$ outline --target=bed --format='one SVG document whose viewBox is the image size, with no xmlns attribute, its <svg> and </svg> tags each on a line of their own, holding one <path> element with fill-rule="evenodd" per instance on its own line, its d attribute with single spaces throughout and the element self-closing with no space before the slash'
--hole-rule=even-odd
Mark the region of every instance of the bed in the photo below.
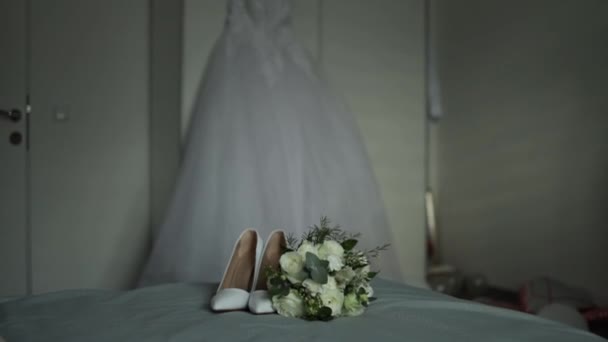
<svg viewBox="0 0 608 342">
<path fill-rule="evenodd" d="M 247 312 L 212 313 L 208 308 L 209 300 L 215 289 L 214 284 L 171 284 L 126 291 L 88 290 L 71 290 L 14 299 L 0 303 L 0 334 L 7 342 L 24 341 L 217 341 L 465 341 L 604 341 L 594 335 L 530 315 L 459 300 L 426 290 L 377 279 L 374 284 L 378 299 L 372 303 L 364 315 L 351 318 L 342 318 L 329 322 L 311 322 L 272 315 L 253 315 Z"/>
</svg>

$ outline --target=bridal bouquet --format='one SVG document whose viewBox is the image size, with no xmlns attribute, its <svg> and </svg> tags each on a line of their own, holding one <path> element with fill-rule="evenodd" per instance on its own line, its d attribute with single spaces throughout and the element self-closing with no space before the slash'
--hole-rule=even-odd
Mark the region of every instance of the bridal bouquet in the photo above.
<svg viewBox="0 0 608 342">
<path fill-rule="evenodd" d="M 268 268 L 266 272 L 269 292 L 274 309 L 282 316 L 326 321 L 341 316 L 356 316 L 362 314 L 371 300 L 374 293 L 369 281 L 378 273 L 370 271 L 369 258 L 377 257 L 380 251 L 387 249 L 388 244 L 366 251 L 355 250 L 360 234 L 350 234 L 345 232 L 338 226 L 330 226 L 330 221 L 324 216 L 318 226 L 313 226 L 300 240 L 290 235 L 287 239 L 287 247 L 281 256 L 279 269 Z"/>
</svg>

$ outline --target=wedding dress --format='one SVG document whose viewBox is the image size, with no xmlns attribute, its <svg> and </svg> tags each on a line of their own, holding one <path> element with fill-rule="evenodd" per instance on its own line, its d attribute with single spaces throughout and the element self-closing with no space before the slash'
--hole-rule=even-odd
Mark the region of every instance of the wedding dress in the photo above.
<svg viewBox="0 0 608 342">
<path fill-rule="evenodd" d="M 234 242 L 244 228 L 256 227 L 264 239 L 273 229 L 282 229 L 299 237 L 310 225 L 318 223 L 321 216 L 327 216 L 346 230 L 363 234 L 358 248 L 369 248 L 386 243 L 393 243 L 392 249 L 382 254 L 373 268 L 379 268 L 383 277 L 399 279 L 400 273 L 394 250 L 399 244 L 392 239 L 380 194 L 353 116 L 332 94 L 307 53 L 297 41 L 292 30 L 289 0 L 231 0 L 229 4 L 225 27 L 210 56 L 194 109 L 181 170 L 173 200 L 163 225 L 159 230 L 140 281 L 141 286 L 175 281 L 218 282 L 231 253 Z"/>
</svg>

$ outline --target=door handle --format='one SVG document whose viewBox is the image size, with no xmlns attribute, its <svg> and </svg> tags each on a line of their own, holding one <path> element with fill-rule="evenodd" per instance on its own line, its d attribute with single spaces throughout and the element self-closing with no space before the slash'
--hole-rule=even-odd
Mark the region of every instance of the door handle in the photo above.
<svg viewBox="0 0 608 342">
<path fill-rule="evenodd" d="M 10 120 L 14 122 L 18 122 L 22 119 L 22 115 L 21 111 L 17 109 L 13 109 L 9 111 L 4 110 L 0 109 L 0 118 L 4 118 Z"/>
</svg>

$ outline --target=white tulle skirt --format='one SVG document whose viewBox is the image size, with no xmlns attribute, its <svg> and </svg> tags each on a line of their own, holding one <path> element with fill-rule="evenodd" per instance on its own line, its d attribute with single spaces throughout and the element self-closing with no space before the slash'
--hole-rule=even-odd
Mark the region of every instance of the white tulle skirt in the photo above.
<svg viewBox="0 0 608 342">
<path fill-rule="evenodd" d="M 194 109 L 181 170 L 173 200 L 164 223 L 158 232 L 150 256 L 140 280 L 140 285 L 180 281 L 202 282 L 219 281 L 236 239 L 244 228 L 258 228 L 263 238 L 274 229 L 283 229 L 299 236 L 324 215 L 347 230 L 363 234 L 359 248 L 371 247 L 393 241 L 377 184 L 353 116 L 331 93 L 326 83 L 315 69 L 311 60 L 294 38 L 289 20 L 289 9 L 287 0 L 232 1 L 226 26 L 210 57 Z M 375 265 L 386 278 L 400 279 L 399 268 L 394 251 L 385 252 Z M 249 7 L 251 1 L 263 7 L 263 13 Z"/>
</svg>

